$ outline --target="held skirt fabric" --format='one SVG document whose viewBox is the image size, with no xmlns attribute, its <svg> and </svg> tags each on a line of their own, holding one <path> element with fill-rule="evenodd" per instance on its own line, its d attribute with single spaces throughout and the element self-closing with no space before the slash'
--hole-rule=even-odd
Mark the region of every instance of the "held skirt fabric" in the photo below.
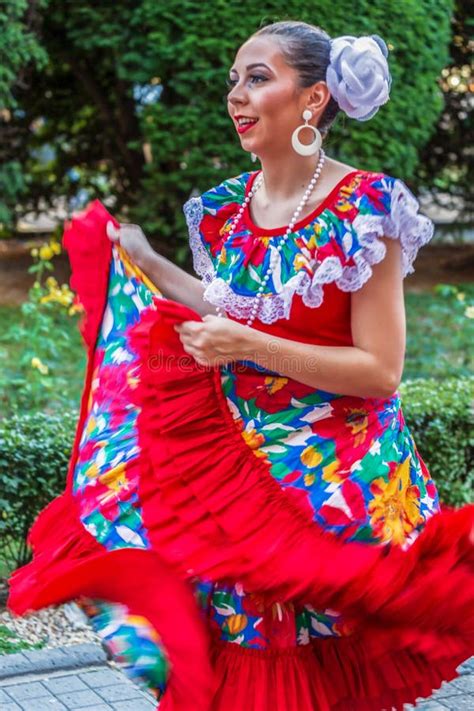
<svg viewBox="0 0 474 711">
<path fill-rule="evenodd" d="M 166 299 L 106 236 L 107 211 L 98 201 L 67 226 L 64 239 L 73 270 L 71 283 L 85 311 L 82 331 L 88 350 L 88 364 L 78 425 L 64 493 L 41 512 L 29 535 L 34 560 L 12 574 L 9 607 L 18 614 L 76 598 L 114 657 L 125 664 L 128 674 L 154 692 L 162 711 L 374 711 L 399 709 L 456 676 L 456 667 L 473 653 L 474 506 L 440 512 L 436 489 L 403 418 L 399 396 L 368 400 L 317 391 L 246 362 L 215 368 L 202 368 L 183 350 L 173 324 L 201 317 L 191 309 Z"/>
</svg>

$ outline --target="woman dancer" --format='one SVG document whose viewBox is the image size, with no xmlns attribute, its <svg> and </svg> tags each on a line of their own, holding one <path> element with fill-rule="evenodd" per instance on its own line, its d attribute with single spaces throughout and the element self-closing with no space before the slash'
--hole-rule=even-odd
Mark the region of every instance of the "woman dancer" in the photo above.
<svg viewBox="0 0 474 711">
<path fill-rule="evenodd" d="M 32 564 L 14 574 L 10 604 L 17 612 L 76 596 L 113 654 L 161 700 L 160 709 L 211 709 L 215 711 L 373 711 L 403 707 L 455 675 L 458 664 L 472 652 L 473 508 L 440 514 L 436 488 L 404 420 L 397 388 L 403 371 L 405 328 L 402 284 L 420 247 L 431 239 L 433 227 L 401 180 L 328 159 L 320 143 L 339 112 L 367 121 L 388 100 L 390 85 L 386 44 L 378 36 L 329 38 L 323 30 L 300 22 L 280 22 L 260 29 L 239 49 L 229 76 L 228 110 L 244 149 L 260 157 L 261 169 L 230 178 L 184 205 L 198 280 L 154 253 L 139 227 L 112 222 L 99 204 L 69 226 L 65 236 L 77 289 L 88 316 L 83 330 L 90 349 L 90 365 L 67 490 L 56 507 L 42 514 L 30 538 L 37 554 Z M 182 580 L 191 585 L 202 613 L 198 616 Z M 46 532 L 47 524 L 63 515 L 61 532 Z M 302 127 L 314 134 L 312 144 L 301 143 Z"/>
</svg>

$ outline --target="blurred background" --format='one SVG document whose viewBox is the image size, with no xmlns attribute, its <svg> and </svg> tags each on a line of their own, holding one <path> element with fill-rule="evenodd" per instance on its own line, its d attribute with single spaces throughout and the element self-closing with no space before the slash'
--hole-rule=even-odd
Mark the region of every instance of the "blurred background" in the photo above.
<svg viewBox="0 0 474 711">
<path fill-rule="evenodd" d="M 260 25 L 283 19 L 301 19 L 321 26 L 332 35 L 379 33 L 388 44 L 393 81 L 391 99 L 370 122 L 362 123 L 339 116 L 327 141 L 327 154 L 363 169 L 381 171 L 405 180 L 437 227 L 433 241 L 419 252 L 414 273 L 405 280 L 407 316 L 407 355 L 401 390 L 407 421 L 447 504 L 472 499 L 474 460 L 473 454 L 474 268 L 472 108 L 472 27 L 467 0 L 358 0 L 336 3 L 332 0 L 271 2 L 176 0 L 131 0 L 108 2 L 73 0 L 0 0 L 0 577 L 29 557 L 23 538 L 39 508 L 62 490 L 72 443 L 86 360 L 76 324 L 80 314 L 68 285 L 69 267 L 61 248 L 62 222 L 90 201 L 98 197 L 122 221 L 139 223 L 157 250 L 190 271 L 192 264 L 182 206 L 188 198 L 254 166 L 242 150 L 226 110 L 226 77 L 238 46 Z M 2 638 L 0 624 L 0 652 L 20 643 Z"/>
</svg>

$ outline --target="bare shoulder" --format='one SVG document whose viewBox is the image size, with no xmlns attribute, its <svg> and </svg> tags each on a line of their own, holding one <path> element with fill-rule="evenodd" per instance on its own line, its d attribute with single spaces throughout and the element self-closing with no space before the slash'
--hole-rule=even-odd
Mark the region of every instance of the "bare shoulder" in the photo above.
<svg viewBox="0 0 474 711">
<path fill-rule="evenodd" d="M 326 158 L 326 165 L 328 170 L 334 178 L 340 180 L 344 178 L 347 174 L 363 170 L 352 165 L 341 162 L 330 158 Z"/>
<path fill-rule="evenodd" d="M 317 206 L 329 194 L 350 174 L 359 170 L 355 167 L 330 158 L 326 158 L 324 167 L 321 174 L 321 178 L 312 197 L 313 206 Z"/>
</svg>

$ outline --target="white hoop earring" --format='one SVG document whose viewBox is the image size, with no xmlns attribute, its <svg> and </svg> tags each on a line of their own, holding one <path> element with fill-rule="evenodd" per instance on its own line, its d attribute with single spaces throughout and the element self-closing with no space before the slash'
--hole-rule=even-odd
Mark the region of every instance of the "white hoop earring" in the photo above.
<svg viewBox="0 0 474 711">
<path fill-rule="evenodd" d="M 292 147 L 300 155 L 306 156 L 315 154 L 320 148 L 322 144 L 322 137 L 318 128 L 309 124 L 309 119 L 313 116 L 310 110 L 306 109 L 303 113 L 302 117 L 306 123 L 296 128 L 292 134 Z M 299 132 L 305 128 L 310 128 L 314 133 L 315 138 L 313 142 L 309 144 L 303 144 L 299 139 Z"/>
</svg>

